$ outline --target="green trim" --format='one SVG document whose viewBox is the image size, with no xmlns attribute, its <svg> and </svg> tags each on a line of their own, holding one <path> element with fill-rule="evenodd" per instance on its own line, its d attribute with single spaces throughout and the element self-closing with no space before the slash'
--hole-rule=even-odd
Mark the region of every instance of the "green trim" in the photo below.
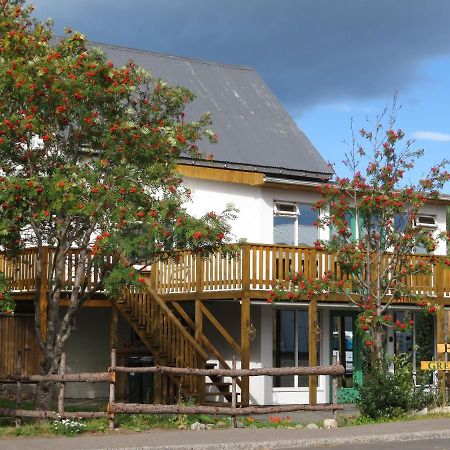
<svg viewBox="0 0 450 450">
<path fill-rule="evenodd" d="M 330 325 L 329 327 L 330 351 L 329 355 L 330 365 L 333 361 L 333 350 L 334 346 L 333 331 L 334 319 L 337 317 L 352 317 L 352 358 L 353 370 L 352 374 L 353 386 L 348 388 L 342 387 L 338 387 L 338 403 L 353 403 L 356 401 L 357 391 L 356 384 L 362 384 L 363 377 L 362 372 L 362 362 L 361 358 L 362 348 L 362 341 L 361 336 L 357 333 L 356 322 L 357 313 L 346 311 L 339 310 L 341 311 L 330 311 Z M 330 398 L 331 394 L 331 376 L 330 378 Z"/>
</svg>

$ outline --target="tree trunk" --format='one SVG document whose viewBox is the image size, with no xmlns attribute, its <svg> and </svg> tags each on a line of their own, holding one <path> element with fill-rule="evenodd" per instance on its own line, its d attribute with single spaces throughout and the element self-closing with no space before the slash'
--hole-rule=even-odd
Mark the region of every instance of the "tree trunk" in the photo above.
<svg viewBox="0 0 450 450">
<path fill-rule="evenodd" d="M 52 385 L 54 383 L 44 382 L 39 382 L 36 387 L 35 404 L 35 409 L 45 411 L 47 411 L 51 409 L 52 396 L 53 392 Z M 44 375 L 51 373 L 52 360 L 49 356 L 43 355 L 41 362 L 41 374 Z"/>
<path fill-rule="evenodd" d="M 47 411 L 51 410 L 51 404 L 53 396 L 53 392 L 52 385 L 54 383 L 44 382 L 38 383 L 36 388 L 35 403 L 35 410 Z"/>
<path fill-rule="evenodd" d="M 374 350 L 372 354 L 372 367 L 381 369 L 384 365 L 384 352 L 383 345 L 384 329 L 377 327 L 374 331 Z"/>
</svg>

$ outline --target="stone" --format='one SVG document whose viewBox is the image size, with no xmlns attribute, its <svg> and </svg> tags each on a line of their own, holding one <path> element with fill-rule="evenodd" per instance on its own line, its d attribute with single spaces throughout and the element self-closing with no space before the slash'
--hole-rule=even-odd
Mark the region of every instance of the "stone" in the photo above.
<svg viewBox="0 0 450 450">
<path fill-rule="evenodd" d="M 437 407 L 429 410 L 429 414 L 442 414 L 444 412 L 442 407 Z"/>
<path fill-rule="evenodd" d="M 338 426 L 338 424 L 336 420 L 331 418 L 327 419 L 325 419 L 323 423 L 324 428 L 327 429 L 337 428 Z"/>
<path fill-rule="evenodd" d="M 223 421 L 217 421 L 219 422 L 215 422 L 217 423 L 215 424 L 217 428 L 223 428 L 227 426 L 227 424 Z"/>
<path fill-rule="evenodd" d="M 429 412 L 427 407 L 424 407 L 423 409 L 416 412 L 415 415 L 422 416 L 429 414 L 427 413 Z"/>
<path fill-rule="evenodd" d="M 297 429 L 303 429 L 304 427 L 303 425 L 299 423 L 300 424 L 296 424 L 294 428 Z"/>
<path fill-rule="evenodd" d="M 310 424 L 307 424 L 305 428 L 308 429 L 319 429 L 319 426 L 317 424 L 313 423 L 308 423 Z"/>
<path fill-rule="evenodd" d="M 199 422 L 195 422 L 191 425 L 190 429 L 193 430 L 206 430 L 208 429 L 207 425 L 204 424 Z"/>
</svg>

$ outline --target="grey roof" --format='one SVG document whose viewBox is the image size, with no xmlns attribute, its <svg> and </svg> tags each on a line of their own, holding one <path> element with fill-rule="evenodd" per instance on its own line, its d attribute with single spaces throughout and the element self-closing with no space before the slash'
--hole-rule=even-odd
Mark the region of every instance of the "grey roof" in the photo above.
<svg viewBox="0 0 450 450">
<path fill-rule="evenodd" d="M 306 137 L 256 72 L 250 68 L 239 66 L 221 64 L 103 44 L 91 43 L 95 47 L 101 48 L 116 65 L 123 65 L 130 59 L 140 66 L 150 71 L 154 77 L 164 79 L 167 83 L 186 87 L 196 95 L 196 99 L 187 107 L 187 119 L 195 119 L 205 112 L 211 112 L 213 123 L 212 128 L 218 135 L 218 144 L 211 144 L 204 139 L 200 146 L 203 153 L 213 153 L 213 161 L 185 159 L 183 163 L 244 170 L 251 170 L 291 177 L 329 179 L 333 171 Z"/>
</svg>

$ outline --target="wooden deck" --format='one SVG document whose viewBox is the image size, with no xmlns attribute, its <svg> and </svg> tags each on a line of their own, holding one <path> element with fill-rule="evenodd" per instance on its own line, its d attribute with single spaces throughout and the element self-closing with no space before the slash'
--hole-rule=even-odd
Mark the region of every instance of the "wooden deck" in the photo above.
<svg viewBox="0 0 450 450">
<path fill-rule="evenodd" d="M 191 252 L 180 252 L 177 262 L 171 260 L 154 264 L 151 271 L 151 287 L 165 300 L 172 301 L 201 299 L 205 300 L 242 298 L 267 299 L 272 286 L 279 279 L 283 279 L 291 272 L 302 272 L 313 278 L 320 277 L 324 273 L 330 271 L 340 276 L 336 256 L 308 247 L 295 247 L 280 245 L 244 244 L 239 246 L 236 257 L 224 256 L 218 253 L 206 258 L 195 257 Z M 13 293 L 16 298 L 29 298 L 35 289 L 36 266 L 35 268 L 36 249 L 32 248 L 23 251 L 17 262 L 8 261 L 0 253 L 0 268 L 12 281 Z M 408 282 L 409 286 L 419 294 L 438 298 L 445 305 L 450 305 L 450 268 L 443 263 L 444 257 L 438 257 L 439 261 L 431 270 L 429 274 L 410 276 Z M 78 254 L 76 250 L 71 250 L 66 257 L 65 289 L 70 292 L 77 262 Z M 408 261 L 413 263 L 422 262 L 429 265 L 431 256 L 423 255 L 411 255 Z M 333 302 L 347 302 L 346 296 L 340 295 L 332 295 L 318 300 Z M 94 266 L 89 277 L 89 285 L 97 284 L 99 277 L 99 270 Z M 48 260 L 52 259 L 52 249 L 48 247 Z M 389 256 L 385 256 L 384 265 L 389 264 Z M 406 304 L 405 300 L 400 300 L 396 303 Z M 102 292 L 97 296 L 102 299 Z"/>
</svg>

